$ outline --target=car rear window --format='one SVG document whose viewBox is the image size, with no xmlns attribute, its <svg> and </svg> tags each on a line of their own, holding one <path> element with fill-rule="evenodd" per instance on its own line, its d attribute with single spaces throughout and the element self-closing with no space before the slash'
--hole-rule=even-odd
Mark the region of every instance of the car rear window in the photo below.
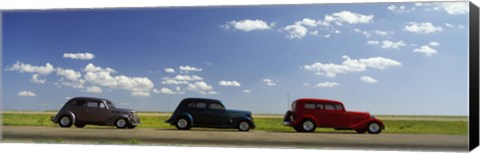
<svg viewBox="0 0 480 153">
<path fill-rule="evenodd" d="M 306 109 L 315 109 L 316 107 L 316 105 L 312 103 L 306 103 L 304 107 Z"/>
<path fill-rule="evenodd" d="M 85 100 L 75 100 L 77 101 L 73 101 L 71 104 L 71 105 L 76 106 L 84 106 L 86 102 Z"/>
</svg>

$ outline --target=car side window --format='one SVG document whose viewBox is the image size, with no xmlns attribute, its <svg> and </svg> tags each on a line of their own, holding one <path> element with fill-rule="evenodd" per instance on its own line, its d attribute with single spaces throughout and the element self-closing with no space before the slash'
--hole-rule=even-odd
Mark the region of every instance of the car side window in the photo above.
<svg viewBox="0 0 480 153">
<path fill-rule="evenodd" d="M 316 108 L 315 104 L 311 103 L 306 103 L 304 106 L 305 109 L 315 109 Z"/>
<path fill-rule="evenodd" d="M 90 101 L 88 101 L 86 106 L 88 107 L 92 107 L 97 108 L 99 104 L 98 102 Z"/>
<path fill-rule="evenodd" d="M 323 110 L 323 106 L 325 105 L 322 104 L 316 104 L 316 109 L 319 110 Z"/>
<path fill-rule="evenodd" d="M 194 107 L 199 108 L 206 108 L 207 104 L 204 102 L 196 102 L 196 106 Z"/>
<path fill-rule="evenodd" d="M 71 105 L 74 106 L 84 106 L 86 102 L 85 100 L 75 100 L 77 101 L 73 101 Z"/>
<path fill-rule="evenodd" d="M 99 103 L 99 108 L 106 108 L 105 104 L 102 102 Z"/>
<path fill-rule="evenodd" d="M 333 104 L 325 104 L 325 110 L 335 110 L 335 108 Z"/>
<path fill-rule="evenodd" d="M 211 103 L 210 105 L 210 109 L 223 110 L 225 109 L 221 104 L 215 103 Z"/>
<path fill-rule="evenodd" d="M 338 104 L 336 104 L 335 107 L 336 110 L 343 110 L 343 109 L 342 105 Z"/>
</svg>

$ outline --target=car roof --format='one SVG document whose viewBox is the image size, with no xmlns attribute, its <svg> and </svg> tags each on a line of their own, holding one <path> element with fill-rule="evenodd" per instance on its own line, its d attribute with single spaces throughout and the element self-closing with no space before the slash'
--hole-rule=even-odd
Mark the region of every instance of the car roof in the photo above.
<svg viewBox="0 0 480 153">
<path fill-rule="evenodd" d="M 343 104 L 342 102 L 335 100 L 328 99 L 312 98 L 299 98 L 301 99 L 297 99 L 296 102 L 301 102 L 299 103 L 308 102 L 326 102 L 330 103 Z"/>
<path fill-rule="evenodd" d="M 216 99 L 202 98 L 186 98 L 182 100 L 182 102 L 187 101 L 203 101 L 212 102 L 212 101 L 216 102 L 220 102 L 221 101 Z"/>
<path fill-rule="evenodd" d="M 71 99 L 71 100 L 75 99 L 76 100 L 80 99 L 85 100 L 85 99 L 99 101 L 109 101 L 111 100 L 101 98 L 91 97 L 75 97 Z"/>
</svg>

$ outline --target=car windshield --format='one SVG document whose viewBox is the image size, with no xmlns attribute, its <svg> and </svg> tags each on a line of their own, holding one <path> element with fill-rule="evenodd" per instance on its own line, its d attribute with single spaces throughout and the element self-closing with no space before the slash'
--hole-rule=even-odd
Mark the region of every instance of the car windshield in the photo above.
<svg viewBox="0 0 480 153">
<path fill-rule="evenodd" d="M 115 108 L 115 107 L 112 102 L 108 101 L 106 101 L 107 104 L 109 108 Z"/>
</svg>

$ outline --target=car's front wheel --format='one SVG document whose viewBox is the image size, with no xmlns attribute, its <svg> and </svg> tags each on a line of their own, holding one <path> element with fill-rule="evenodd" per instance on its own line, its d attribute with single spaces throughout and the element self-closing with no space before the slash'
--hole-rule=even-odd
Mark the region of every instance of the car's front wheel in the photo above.
<svg viewBox="0 0 480 153">
<path fill-rule="evenodd" d="M 179 130 L 189 130 L 191 127 L 191 123 L 185 118 L 182 117 L 178 119 L 177 120 L 175 124 L 176 128 Z"/>
<path fill-rule="evenodd" d="M 304 132 L 314 132 L 316 128 L 315 122 L 310 119 L 305 119 L 307 120 L 303 120 L 300 125 L 301 131 Z"/>
<path fill-rule="evenodd" d="M 128 123 L 126 119 L 122 118 L 120 118 L 116 120 L 115 125 L 117 128 L 122 129 L 126 128 L 127 127 L 127 123 Z"/>
<path fill-rule="evenodd" d="M 238 130 L 241 131 L 249 131 L 250 129 L 250 124 L 246 121 L 240 121 L 238 125 Z"/>
<path fill-rule="evenodd" d="M 368 124 L 367 128 L 368 132 L 372 134 L 376 134 L 380 133 L 382 129 L 381 128 L 381 127 L 378 123 L 372 122 Z"/>
<path fill-rule="evenodd" d="M 60 127 L 64 128 L 68 128 L 72 126 L 72 120 L 69 116 L 65 115 L 61 117 L 59 121 L 59 123 Z"/>
</svg>

